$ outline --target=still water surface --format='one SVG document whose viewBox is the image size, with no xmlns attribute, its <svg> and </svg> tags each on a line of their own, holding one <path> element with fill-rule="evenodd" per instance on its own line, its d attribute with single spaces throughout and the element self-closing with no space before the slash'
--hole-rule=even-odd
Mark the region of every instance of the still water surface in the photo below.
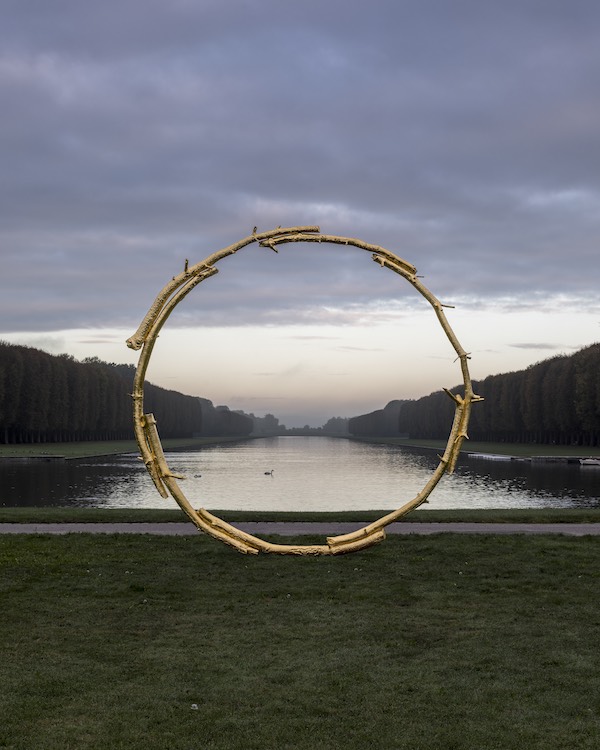
<svg viewBox="0 0 600 750">
<path fill-rule="evenodd" d="M 393 510 L 412 498 L 424 487 L 438 463 L 435 452 L 321 437 L 276 437 L 209 446 L 193 451 L 170 452 L 167 457 L 170 469 L 188 476 L 180 485 L 194 507 L 217 509 L 336 511 L 359 509 Z M 514 461 L 489 461 L 465 457 L 461 458 L 455 474 L 442 478 L 424 509 L 469 508 L 579 508 L 600 507 L 600 469 L 568 464 L 536 464 Z M 32 506 L 63 506 L 121 508 L 176 508 L 176 502 L 159 497 L 143 465 L 135 454 L 63 462 L 21 464 L 0 462 L 0 505 L 7 507 Z"/>
</svg>

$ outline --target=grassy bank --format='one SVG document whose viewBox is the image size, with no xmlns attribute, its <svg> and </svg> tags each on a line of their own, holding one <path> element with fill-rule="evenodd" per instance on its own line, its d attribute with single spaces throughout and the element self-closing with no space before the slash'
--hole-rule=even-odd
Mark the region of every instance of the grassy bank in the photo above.
<svg viewBox="0 0 600 750">
<path fill-rule="evenodd" d="M 92 750 L 181 750 L 336 749 L 421 750 L 523 750 L 595 750 L 600 744 L 599 539 L 547 537 L 461 537 L 393 538 L 365 553 L 338 558 L 247 558 L 206 538 L 95 537 L 84 535 L 71 538 L 39 536 L 0 539 L 0 749 Z"/>
<path fill-rule="evenodd" d="M 63 456 L 67 458 L 81 458 L 113 454 L 139 452 L 135 440 L 130 441 L 100 441 L 14 445 L 0 445 L 0 459 L 15 457 Z M 462 452 L 479 452 L 522 457 L 541 456 L 600 456 L 600 449 L 574 446 L 560 446 L 550 445 L 464 441 Z M 359 441 L 443 451 L 447 445 L 445 440 L 420 440 L 382 437 L 383 438 L 348 438 Z M 167 439 L 161 441 L 165 450 L 200 447 L 204 445 L 252 439 L 247 437 L 203 437 L 205 438 Z"/>
<path fill-rule="evenodd" d="M 13 445 L 0 444 L 0 458 L 18 458 L 63 456 L 68 459 L 77 458 L 85 458 L 104 455 L 112 455 L 122 453 L 139 453 L 139 449 L 135 440 L 123 441 L 91 441 Z M 209 444 L 215 444 L 250 439 L 235 437 L 202 437 L 197 438 L 165 439 L 161 441 L 164 449 L 169 450 L 188 448 L 193 449 Z"/>
<path fill-rule="evenodd" d="M 0 523 L 67 523 L 74 522 L 166 523 L 187 521 L 186 517 L 181 510 L 141 509 L 63 508 L 38 508 L 34 507 L 0 508 Z M 409 522 L 474 522 L 497 523 L 600 523 L 600 509 L 530 509 L 516 510 L 495 509 L 417 510 L 401 520 Z M 216 514 L 230 522 L 254 521 L 301 522 L 352 522 L 365 523 L 379 519 L 387 511 L 299 512 L 221 511 L 215 510 Z"/>
<path fill-rule="evenodd" d="M 582 446 L 568 446 L 537 444 L 505 443 L 474 441 L 466 440 L 463 444 L 461 453 L 484 453 L 522 457 L 546 456 L 583 457 L 591 456 L 600 457 L 600 447 L 593 448 Z M 352 439 L 366 442 L 400 446 L 405 447 L 423 448 L 443 452 L 446 446 L 446 440 L 421 440 L 389 437 L 379 438 L 350 438 Z"/>
</svg>

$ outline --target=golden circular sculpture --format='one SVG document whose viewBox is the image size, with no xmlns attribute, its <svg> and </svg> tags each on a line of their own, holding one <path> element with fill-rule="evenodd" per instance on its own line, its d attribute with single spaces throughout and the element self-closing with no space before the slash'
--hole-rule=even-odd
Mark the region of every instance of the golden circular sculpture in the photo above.
<svg viewBox="0 0 600 750">
<path fill-rule="evenodd" d="M 463 349 L 451 328 L 444 313 L 444 305 L 423 285 L 414 266 L 382 247 L 351 238 L 321 234 L 318 226 L 298 226 L 257 233 L 256 228 L 251 235 L 213 254 L 195 265 L 189 265 L 187 259 L 183 272 L 173 278 L 160 292 L 134 335 L 127 340 L 127 346 L 141 352 L 135 376 L 132 398 L 135 435 L 146 467 L 160 495 L 165 498 L 171 496 L 199 530 L 247 554 L 267 553 L 301 555 L 335 555 L 358 551 L 385 539 L 385 527 L 426 502 L 443 475 L 454 471 L 462 443 L 466 437 L 472 403 L 482 399 L 474 394 L 468 367 L 469 355 Z M 327 538 L 325 544 L 314 545 L 275 544 L 240 530 L 203 508 L 194 509 L 178 484 L 184 477 L 174 474 L 170 469 L 165 458 L 154 415 L 144 413 L 144 384 L 147 369 L 158 334 L 171 313 L 196 285 L 218 272 L 216 262 L 254 243 L 278 252 L 278 245 L 297 242 L 322 243 L 352 246 L 371 253 L 375 262 L 405 278 L 431 305 L 459 360 L 464 386 L 464 395 L 458 395 L 444 389 L 455 405 L 455 413 L 446 448 L 429 480 L 419 493 L 396 510 L 351 533 Z"/>
</svg>

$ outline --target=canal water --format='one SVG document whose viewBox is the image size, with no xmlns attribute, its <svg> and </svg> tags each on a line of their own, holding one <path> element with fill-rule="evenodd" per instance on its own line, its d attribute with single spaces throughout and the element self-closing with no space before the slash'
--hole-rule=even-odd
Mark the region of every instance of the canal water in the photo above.
<svg viewBox="0 0 600 750">
<path fill-rule="evenodd" d="M 436 452 L 323 437 L 276 437 L 207 446 L 193 451 L 172 452 L 166 455 L 171 470 L 187 477 L 180 485 L 193 506 L 217 510 L 311 511 L 390 510 L 413 498 L 425 485 L 438 463 Z M 573 464 L 546 464 L 521 461 L 494 461 L 462 456 L 455 474 L 443 477 L 423 509 L 478 508 L 581 508 L 600 507 L 600 468 Z M 138 456 L 130 454 L 89 459 L 47 463 L 22 463 L 0 462 L 0 506 L 139 508 L 177 508 L 175 501 L 161 499 Z"/>
</svg>

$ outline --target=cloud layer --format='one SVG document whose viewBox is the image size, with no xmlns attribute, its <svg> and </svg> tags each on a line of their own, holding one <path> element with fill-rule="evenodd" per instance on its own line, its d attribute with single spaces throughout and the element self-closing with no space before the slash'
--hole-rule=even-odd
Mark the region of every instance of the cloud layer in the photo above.
<svg viewBox="0 0 600 750">
<path fill-rule="evenodd" d="M 65 0 L 52 3 L 5 2 L 0 38 L 0 151 L 3 167 L 0 176 L 0 328 L 6 332 L 113 326 L 136 327 L 158 289 L 189 260 L 194 262 L 248 234 L 280 225 L 319 224 L 324 232 L 356 237 L 382 245 L 417 264 L 438 296 L 485 300 L 536 295 L 594 299 L 600 282 L 598 239 L 600 227 L 600 81 L 599 6 L 596 2 L 438 0 L 363 2 L 212 2 L 112 0 L 94 4 Z M 226 262 L 221 275 L 202 284 L 202 297 L 177 318 L 180 325 L 307 320 L 352 318 L 358 307 L 403 296 L 392 273 L 381 274 L 360 253 L 287 246 L 284 261 L 258 249 Z"/>
</svg>

